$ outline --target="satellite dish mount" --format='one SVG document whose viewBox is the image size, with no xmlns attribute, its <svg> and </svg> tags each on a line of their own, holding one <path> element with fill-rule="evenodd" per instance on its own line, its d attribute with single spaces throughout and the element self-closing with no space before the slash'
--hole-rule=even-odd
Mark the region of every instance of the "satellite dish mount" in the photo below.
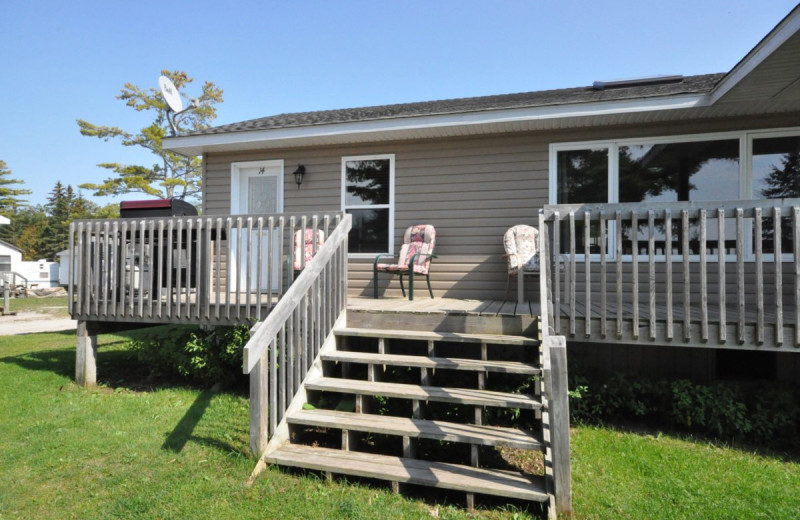
<svg viewBox="0 0 800 520">
<path fill-rule="evenodd" d="M 197 100 L 192 100 L 189 106 L 184 109 L 182 99 L 178 90 L 172 81 L 167 77 L 163 75 L 159 77 L 158 83 L 162 94 L 168 106 L 167 117 L 171 127 L 173 136 L 177 135 L 176 117 L 185 112 L 197 107 L 198 105 Z"/>
</svg>

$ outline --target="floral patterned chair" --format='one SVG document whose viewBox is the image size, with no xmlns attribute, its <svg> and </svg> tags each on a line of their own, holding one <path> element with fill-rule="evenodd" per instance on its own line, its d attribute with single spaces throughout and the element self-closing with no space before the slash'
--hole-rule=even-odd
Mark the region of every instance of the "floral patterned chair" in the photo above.
<svg viewBox="0 0 800 520">
<path fill-rule="evenodd" d="M 538 230 L 532 226 L 520 224 L 512 227 L 504 234 L 503 243 L 507 260 L 507 270 L 508 274 L 505 295 L 507 301 L 512 275 L 517 277 L 517 300 L 520 305 L 524 300 L 524 275 L 540 275 L 539 255 L 537 250 L 538 242 Z"/>
<path fill-rule="evenodd" d="M 378 255 L 375 259 L 373 269 L 373 278 L 374 298 L 378 299 L 378 273 L 382 272 L 399 275 L 402 294 L 406 296 L 403 284 L 403 276 L 407 274 L 409 282 L 409 301 L 414 299 L 414 290 L 413 286 L 415 275 L 425 275 L 431 299 L 433 296 L 429 275 L 431 260 L 436 257 L 434 250 L 436 238 L 435 228 L 431 225 L 415 225 L 409 227 L 404 234 L 404 241 L 399 254 L 398 263 L 394 264 L 379 263 L 380 258 L 386 255 Z"/>
<path fill-rule="evenodd" d="M 297 230 L 294 235 L 293 248 L 293 257 L 292 267 L 296 274 L 299 270 L 300 271 L 310 262 L 314 255 L 320 248 L 324 244 L 325 238 L 324 232 L 320 229 L 315 231 L 313 228 L 306 228 L 305 230 L 301 229 Z M 316 234 L 316 245 L 314 240 Z"/>
</svg>

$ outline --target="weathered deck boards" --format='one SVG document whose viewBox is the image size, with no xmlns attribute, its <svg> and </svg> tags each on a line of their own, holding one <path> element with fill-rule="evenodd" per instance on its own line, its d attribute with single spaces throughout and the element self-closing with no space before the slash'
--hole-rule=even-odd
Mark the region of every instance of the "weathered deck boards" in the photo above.
<svg viewBox="0 0 800 520">
<path fill-rule="evenodd" d="M 541 409 L 541 403 L 539 399 L 523 394 L 514 394 L 502 392 L 456 388 L 447 388 L 431 386 L 421 386 L 393 383 L 374 382 L 357 380 L 322 377 L 306 384 L 306 390 L 357 394 L 362 395 L 377 395 L 396 398 L 483 406 L 514 407 L 528 409 Z"/>
<path fill-rule="evenodd" d="M 483 493 L 534 501 L 544 502 L 549 499 L 541 480 L 513 472 L 413 459 L 298 445 L 288 444 L 265 457 L 266 462 L 277 464 L 321 471 L 421 485 L 474 493 Z"/>
<path fill-rule="evenodd" d="M 348 309 L 363 311 L 384 311 L 414 313 L 437 313 L 460 314 L 483 316 L 514 316 L 537 317 L 539 306 L 537 301 L 525 302 L 522 306 L 518 306 L 516 301 L 459 299 L 449 298 L 418 299 L 411 301 L 401 298 L 382 298 L 376 299 L 364 297 L 357 297 L 349 296 L 348 301 Z"/>
<path fill-rule="evenodd" d="M 436 369 L 444 369 L 479 372 L 490 372 L 534 375 L 542 373 L 540 369 L 530 364 L 520 362 L 471 359 L 463 359 L 406 355 L 398 355 L 340 351 L 322 355 L 323 361 L 330 361 L 369 364 L 378 364 Z"/>
<path fill-rule="evenodd" d="M 542 443 L 530 432 L 517 429 L 492 426 L 454 423 L 450 422 L 399 417 L 363 414 L 330 410 L 303 410 L 293 414 L 288 420 L 292 424 L 332 428 L 437 440 L 451 442 L 462 442 L 490 446 L 498 446 L 542 451 Z"/>
<path fill-rule="evenodd" d="M 484 334 L 473 334 L 445 332 L 402 330 L 380 330 L 353 328 L 350 327 L 334 331 L 337 336 L 370 337 L 397 338 L 407 340 L 429 340 L 468 343 L 487 343 L 508 345 L 531 346 L 538 345 L 537 341 L 530 338 L 508 335 Z"/>
</svg>

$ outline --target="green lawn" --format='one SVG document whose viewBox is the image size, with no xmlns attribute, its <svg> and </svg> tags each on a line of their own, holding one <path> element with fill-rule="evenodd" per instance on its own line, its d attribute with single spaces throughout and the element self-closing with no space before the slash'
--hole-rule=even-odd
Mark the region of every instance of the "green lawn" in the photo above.
<svg viewBox="0 0 800 520">
<path fill-rule="evenodd" d="M 74 332 L 0 337 L 0 518 L 106 518 L 145 519 L 221 518 L 296 519 L 470 518 L 467 512 L 451 506 L 438 506 L 392 494 L 384 488 L 354 486 L 268 469 L 252 487 L 243 486 L 254 464 L 248 457 L 248 410 L 246 396 L 175 387 L 149 388 L 145 370 L 122 347 L 122 337 L 102 335 L 99 362 L 100 388 L 87 391 L 72 384 Z M 800 464 L 663 436 L 648 436 L 580 426 L 573 432 L 573 473 L 576 519 L 795 518 L 800 510 Z M 478 511 L 477 517 L 491 519 L 529 518 L 510 508 Z"/>
<path fill-rule="evenodd" d="M 59 318 L 65 318 L 69 317 L 67 306 L 68 297 L 31 297 L 22 298 L 14 298 L 10 300 L 10 307 L 12 312 L 36 312 Z M 3 298 L 0 298 L 1 303 Z"/>
</svg>

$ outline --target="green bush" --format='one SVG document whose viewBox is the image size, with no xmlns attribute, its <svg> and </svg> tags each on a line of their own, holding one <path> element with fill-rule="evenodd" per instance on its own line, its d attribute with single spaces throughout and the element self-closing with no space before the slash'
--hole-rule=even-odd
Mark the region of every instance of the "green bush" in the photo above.
<svg viewBox="0 0 800 520">
<path fill-rule="evenodd" d="M 227 387 L 242 381 L 242 351 L 249 337 L 249 328 L 244 325 L 236 327 L 216 327 L 209 329 L 202 329 L 196 326 L 173 326 L 163 327 L 129 342 L 129 347 L 138 354 L 139 359 L 149 364 L 156 375 L 169 378 L 176 378 L 197 385 L 208 386 L 219 383 Z"/>
<path fill-rule="evenodd" d="M 800 388 L 772 382 L 717 382 L 709 384 L 696 384 L 686 380 L 658 380 L 635 378 L 622 374 L 616 374 L 606 380 L 593 379 L 579 374 L 570 375 L 570 419 L 577 423 L 596 424 L 621 421 L 641 421 L 653 427 L 666 428 L 714 437 L 726 441 L 753 442 L 778 448 L 800 447 L 796 432 L 800 430 Z"/>
</svg>

